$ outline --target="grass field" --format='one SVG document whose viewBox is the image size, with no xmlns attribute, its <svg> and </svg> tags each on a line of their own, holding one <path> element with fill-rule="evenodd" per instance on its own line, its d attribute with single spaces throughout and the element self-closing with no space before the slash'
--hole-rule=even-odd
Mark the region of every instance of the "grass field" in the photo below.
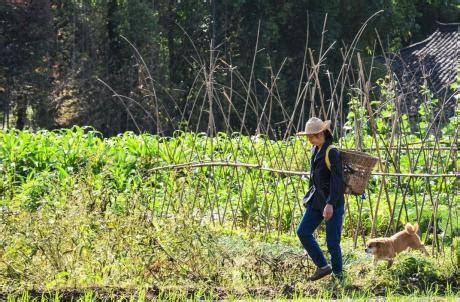
<svg viewBox="0 0 460 302">
<path fill-rule="evenodd" d="M 2 299 L 25 301 L 34 298 L 39 299 L 65 300 L 70 297 L 84 301 L 111 297 L 142 300 L 154 297 L 181 300 L 187 297 L 213 300 L 218 298 L 241 299 L 272 298 L 363 299 L 379 297 L 412 301 L 417 297 L 455 301 L 460 293 L 458 196 L 454 194 L 455 179 L 407 178 L 408 187 L 403 179 L 387 178 L 388 188 L 381 201 L 379 211 L 375 210 L 381 183 L 379 176 L 372 176 L 366 199 L 349 197 L 343 235 L 344 262 L 348 277 L 342 283 L 326 278 L 314 284 L 304 281 L 314 268 L 302 249 L 294 232 L 302 213 L 301 197 L 308 185 L 307 178 L 260 169 L 265 167 L 279 170 L 309 171 L 309 147 L 306 141 L 296 138 L 283 141 L 274 141 L 267 138 L 220 134 L 212 139 L 200 134 L 180 133 L 170 138 L 126 133 L 107 140 L 91 129 L 75 128 L 56 132 L 0 131 L 0 291 Z M 384 263 L 374 268 L 371 259 L 363 251 L 364 243 L 369 237 L 374 220 L 377 236 L 400 229 L 406 221 L 415 221 L 419 216 L 423 239 L 433 257 L 425 258 L 418 252 L 407 252 L 400 255 L 391 269 L 387 270 Z M 252 164 L 258 167 L 232 166 L 187 166 L 177 169 L 176 165 L 214 161 Z M 411 153 L 401 153 L 398 166 L 389 169 L 407 171 L 411 162 Z M 412 172 L 426 172 L 426 162 L 434 159 L 432 154 L 424 154 Z M 454 172 L 455 164 L 449 165 L 449 154 L 438 153 L 435 160 L 446 161 L 443 172 Z M 434 211 L 438 237 L 427 226 Z M 324 229 L 318 231 L 319 241 L 324 249 Z"/>
</svg>

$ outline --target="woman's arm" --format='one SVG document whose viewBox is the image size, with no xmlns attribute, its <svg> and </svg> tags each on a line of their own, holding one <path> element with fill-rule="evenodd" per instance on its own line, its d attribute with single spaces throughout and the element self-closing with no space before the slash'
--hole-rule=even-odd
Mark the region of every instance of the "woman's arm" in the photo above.
<svg viewBox="0 0 460 302">
<path fill-rule="evenodd" d="M 332 148 L 329 153 L 329 158 L 331 165 L 331 174 L 329 190 L 330 189 L 329 195 L 326 201 L 329 205 L 330 204 L 334 206 L 337 205 L 340 196 L 343 195 L 344 189 L 344 182 L 342 164 L 339 152 L 336 148 Z"/>
</svg>

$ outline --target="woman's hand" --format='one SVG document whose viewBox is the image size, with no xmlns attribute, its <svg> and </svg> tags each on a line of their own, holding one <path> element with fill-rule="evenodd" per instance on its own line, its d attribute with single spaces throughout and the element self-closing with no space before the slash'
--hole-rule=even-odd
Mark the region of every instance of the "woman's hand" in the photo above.
<svg viewBox="0 0 460 302">
<path fill-rule="evenodd" d="M 333 213 L 333 206 L 330 204 L 326 204 L 326 205 L 323 211 L 323 216 L 326 221 L 327 221 L 332 217 Z"/>
</svg>

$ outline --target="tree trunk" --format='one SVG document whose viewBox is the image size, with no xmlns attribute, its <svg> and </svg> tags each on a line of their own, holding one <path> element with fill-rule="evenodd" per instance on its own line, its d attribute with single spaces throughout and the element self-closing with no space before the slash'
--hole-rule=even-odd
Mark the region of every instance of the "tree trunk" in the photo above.
<svg viewBox="0 0 460 302">
<path fill-rule="evenodd" d="M 17 116 L 16 124 L 16 128 L 21 130 L 25 128 L 27 118 L 26 113 L 27 115 L 27 96 L 25 95 L 21 95 L 23 96 L 19 96 L 17 101 L 16 108 L 16 118 Z"/>
<path fill-rule="evenodd" d="M 176 65 L 175 58 L 174 32 L 174 22 L 176 18 L 176 15 L 174 7 L 174 0 L 169 0 L 168 7 L 167 30 L 168 30 L 167 35 L 168 44 L 169 58 L 169 67 L 170 83 L 172 84 L 176 83 L 177 77 L 176 78 L 175 65 Z"/>
</svg>

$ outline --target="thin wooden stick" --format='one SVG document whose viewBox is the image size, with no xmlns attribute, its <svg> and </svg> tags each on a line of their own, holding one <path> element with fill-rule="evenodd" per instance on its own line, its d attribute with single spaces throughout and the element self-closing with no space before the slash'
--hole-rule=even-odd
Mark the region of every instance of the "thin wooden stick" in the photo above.
<svg viewBox="0 0 460 302">
<path fill-rule="evenodd" d="M 297 171 L 278 169 L 263 167 L 258 164 L 252 164 L 239 162 L 221 161 L 195 161 L 197 162 L 192 162 L 155 167 L 148 170 L 149 172 L 153 172 L 161 170 L 170 170 L 202 167 L 217 166 L 240 167 L 257 169 L 270 172 L 282 174 L 301 176 L 309 177 L 310 172 L 301 171 Z M 426 178 L 453 177 L 460 177 L 460 172 L 441 174 L 430 174 L 404 173 L 391 173 L 375 172 L 371 172 L 371 175 L 382 176 L 407 177 L 422 177 Z"/>
</svg>

